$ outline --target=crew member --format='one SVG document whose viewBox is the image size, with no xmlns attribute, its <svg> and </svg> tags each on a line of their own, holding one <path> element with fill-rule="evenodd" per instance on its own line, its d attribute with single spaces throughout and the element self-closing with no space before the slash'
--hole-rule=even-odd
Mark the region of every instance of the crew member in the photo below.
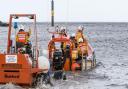
<svg viewBox="0 0 128 89">
<path fill-rule="evenodd" d="M 70 37 L 70 38 L 72 45 L 72 49 L 78 48 L 77 47 L 77 42 L 75 38 L 75 34 L 73 33 Z"/>
<path fill-rule="evenodd" d="M 17 49 L 23 47 L 24 47 L 25 43 L 27 43 L 29 36 L 28 38 L 28 33 L 23 30 L 25 30 L 23 25 L 21 25 L 21 26 L 18 33 L 17 32 L 16 41 L 16 45 Z"/>
<path fill-rule="evenodd" d="M 78 43 L 79 43 L 79 39 L 82 38 L 84 42 L 86 39 L 83 33 L 84 27 L 83 26 L 79 26 L 77 29 L 77 32 L 75 38 L 77 42 Z"/>
<path fill-rule="evenodd" d="M 61 27 L 60 30 L 60 32 L 61 30 L 60 35 L 67 37 L 66 31 L 66 27 Z"/>
<path fill-rule="evenodd" d="M 61 46 L 62 56 L 64 56 L 66 47 L 66 43 L 65 42 L 61 42 Z"/>
<path fill-rule="evenodd" d="M 49 53 L 51 59 L 53 56 L 54 51 L 56 50 L 55 44 L 56 43 L 52 42 L 49 48 L 50 55 Z"/>
<path fill-rule="evenodd" d="M 82 40 L 84 39 L 80 38 L 79 41 L 78 48 L 77 46 L 78 54 L 78 60 L 81 60 L 82 59 L 82 55 L 83 56 L 89 55 L 88 54 L 87 50 L 88 52 L 87 45 L 87 40 L 86 42 Z"/>
</svg>

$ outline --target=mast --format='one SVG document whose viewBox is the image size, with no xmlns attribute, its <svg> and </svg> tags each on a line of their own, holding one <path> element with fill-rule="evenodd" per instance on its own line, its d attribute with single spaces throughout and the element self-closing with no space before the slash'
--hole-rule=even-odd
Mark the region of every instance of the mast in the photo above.
<svg viewBox="0 0 128 89">
<path fill-rule="evenodd" d="M 51 3 L 51 26 L 54 27 L 54 0 L 52 0 Z"/>
</svg>

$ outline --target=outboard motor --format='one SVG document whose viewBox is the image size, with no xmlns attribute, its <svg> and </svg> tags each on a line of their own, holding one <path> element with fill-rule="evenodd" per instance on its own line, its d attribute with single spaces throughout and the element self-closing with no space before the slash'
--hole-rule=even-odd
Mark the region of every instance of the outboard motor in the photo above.
<svg viewBox="0 0 128 89">
<path fill-rule="evenodd" d="M 63 65 L 62 52 L 58 50 L 54 52 L 53 57 L 53 66 L 54 70 L 62 70 L 63 69 Z"/>
<path fill-rule="evenodd" d="M 62 52 L 60 51 L 55 51 L 53 55 L 53 69 L 55 70 L 54 75 L 54 79 L 62 79 L 63 75 L 63 63 Z"/>
</svg>

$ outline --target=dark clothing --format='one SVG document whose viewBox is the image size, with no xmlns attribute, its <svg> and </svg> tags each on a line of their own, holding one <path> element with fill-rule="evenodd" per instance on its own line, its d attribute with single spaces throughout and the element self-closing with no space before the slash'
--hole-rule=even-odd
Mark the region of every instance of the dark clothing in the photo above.
<svg viewBox="0 0 128 89">
<path fill-rule="evenodd" d="M 29 54 L 32 58 L 32 55 L 31 44 L 26 44 L 25 46 L 26 50 L 26 54 Z"/>
<path fill-rule="evenodd" d="M 20 48 L 24 47 L 24 43 L 20 42 L 16 42 L 16 47 L 17 49 Z"/>
</svg>

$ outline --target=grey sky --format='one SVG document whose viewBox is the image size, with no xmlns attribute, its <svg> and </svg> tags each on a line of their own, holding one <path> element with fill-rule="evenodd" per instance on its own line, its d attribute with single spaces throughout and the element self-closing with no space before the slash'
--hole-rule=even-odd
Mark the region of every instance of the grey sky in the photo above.
<svg viewBox="0 0 128 89">
<path fill-rule="evenodd" d="M 83 22 L 92 21 L 90 22 L 94 21 L 115 22 L 128 22 L 128 10 L 127 12 L 128 4 L 128 0 L 54 0 L 55 2 L 55 21 L 81 21 Z M 0 19 L 2 19 L 2 21 L 8 21 L 9 15 L 9 14 L 14 13 L 33 13 L 37 14 L 37 20 L 40 21 L 50 21 L 50 1 L 52 0 L 0 0 L 0 11 L 1 11 L 0 15 Z"/>
</svg>

